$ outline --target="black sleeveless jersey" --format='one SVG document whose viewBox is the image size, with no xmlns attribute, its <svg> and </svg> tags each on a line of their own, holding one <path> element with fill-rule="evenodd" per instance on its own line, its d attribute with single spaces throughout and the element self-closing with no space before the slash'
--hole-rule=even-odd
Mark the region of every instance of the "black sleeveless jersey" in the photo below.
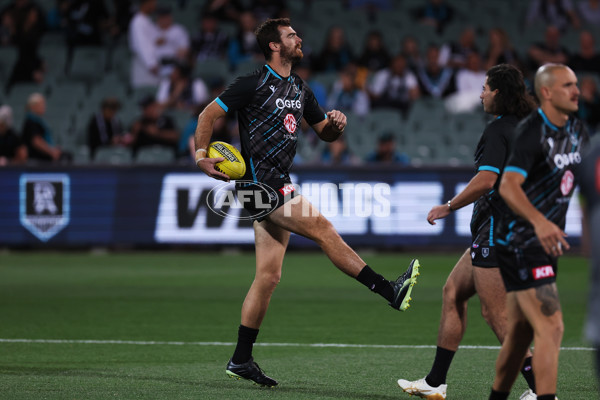
<svg viewBox="0 0 600 400">
<path fill-rule="evenodd" d="M 538 108 L 518 125 L 513 149 L 505 170 L 522 174 L 525 178 L 522 187 L 532 205 L 548 219 L 564 230 L 569 201 L 574 191 L 577 165 L 581 163 L 582 150 L 589 144 L 589 137 L 587 131 L 579 120 L 571 117 L 564 127 L 558 127 L 551 123 L 542 110 Z M 529 222 L 510 211 L 498 222 L 496 234 L 498 244 L 507 247 L 509 251 L 519 249 L 541 248 L 533 227 Z"/>
<path fill-rule="evenodd" d="M 498 117 L 489 123 L 483 133 L 475 151 L 475 162 L 476 172 L 485 171 L 490 171 L 498 174 L 498 178 L 493 188 L 488 192 L 475 201 L 471 221 L 471 231 L 474 243 L 481 245 L 494 246 L 494 225 L 499 217 L 506 212 L 507 208 L 498 193 L 499 179 L 507 162 L 510 151 L 514 138 L 515 129 L 519 121 L 517 117 L 512 115 Z"/>
<path fill-rule="evenodd" d="M 267 64 L 260 69 L 236 79 L 215 100 L 226 112 L 237 111 L 242 153 L 247 166 L 246 175 L 241 179 L 259 182 L 274 179 L 281 180 L 288 176 L 296 152 L 297 136 L 303 117 L 311 126 L 326 119 L 326 114 L 318 104 L 309 86 L 294 73 L 285 78 L 279 75 Z"/>
</svg>

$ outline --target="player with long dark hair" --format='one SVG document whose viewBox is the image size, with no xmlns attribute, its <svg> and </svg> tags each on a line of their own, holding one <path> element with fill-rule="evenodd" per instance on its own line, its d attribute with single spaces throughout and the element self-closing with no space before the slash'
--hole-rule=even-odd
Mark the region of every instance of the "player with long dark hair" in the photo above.
<svg viewBox="0 0 600 400">
<path fill-rule="evenodd" d="M 456 210 L 474 203 L 471 225 L 472 239 L 471 247 L 465 251 L 449 275 L 443 290 L 443 304 L 438 336 L 436 356 L 431 370 L 427 376 L 416 381 L 398 380 L 398 384 L 405 392 L 429 399 L 446 399 L 446 376 L 453 358 L 466 331 L 468 300 L 475 294 L 479 294 L 482 315 L 502 343 L 506 329 L 505 293 L 496 257 L 493 232 L 495 220 L 507 209 L 497 192 L 501 175 L 507 160 L 515 129 L 518 122 L 532 111 L 535 102 L 527 92 L 522 73 L 516 68 L 507 64 L 501 64 L 488 69 L 480 98 L 485 112 L 495 117 L 484 130 L 475 152 L 476 174 L 462 191 L 446 203 L 433 207 L 426 218 L 432 226 L 437 219 L 445 218 Z M 523 373 L 531 389 L 535 389 L 531 372 L 531 357 L 525 361 Z"/>
</svg>

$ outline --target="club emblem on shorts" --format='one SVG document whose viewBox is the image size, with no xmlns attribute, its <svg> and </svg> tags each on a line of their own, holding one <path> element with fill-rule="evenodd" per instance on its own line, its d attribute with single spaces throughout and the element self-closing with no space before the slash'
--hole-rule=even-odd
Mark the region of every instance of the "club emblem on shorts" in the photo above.
<svg viewBox="0 0 600 400">
<path fill-rule="evenodd" d="M 524 269 L 519 269 L 519 276 L 522 281 L 523 281 L 527 280 L 528 276 L 528 270 L 523 268 Z"/>
<path fill-rule="evenodd" d="M 542 266 L 534 268 L 532 272 L 533 272 L 533 276 L 534 280 L 544 279 L 545 278 L 554 277 L 555 275 L 554 271 L 551 265 L 545 265 L 547 266 Z"/>
<path fill-rule="evenodd" d="M 20 218 L 21 224 L 39 239 L 46 242 L 60 231 L 69 223 L 70 215 L 70 180 L 67 174 L 23 174 L 20 179 Z"/>
<path fill-rule="evenodd" d="M 291 134 L 295 133 L 296 127 L 296 120 L 293 114 L 292 115 L 291 113 L 286 115 L 284 121 L 284 125 L 287 131 Z"/>
<path fill-rule="evenodd" d="M 482 253 L 482 255 L 485 259 L 486 258 L 489 256 L 489 251 L 490 249 L 486 247 L 487 248 L 483 248 L 481 249 Z"/>
<path fill-rule="evenodd" d="M 563 175 L 560 186 L 561 192 L 563 196 L 567 196 L 571 191 L 573 187 L 574 183 L 574 177 L 573 173 L 569 170 L 567 170 Z"/>
</svg>

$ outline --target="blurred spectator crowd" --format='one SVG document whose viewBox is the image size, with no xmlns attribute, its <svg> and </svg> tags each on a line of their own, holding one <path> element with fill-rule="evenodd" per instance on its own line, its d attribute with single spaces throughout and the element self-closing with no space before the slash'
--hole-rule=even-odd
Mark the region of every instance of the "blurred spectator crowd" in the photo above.
<svg viewBox="0 0 600 400">
<path fill-rule="evenodd" d="M 579 114 L 593 133 L 600 129 L 600 54 L 596 48 L 600 35 L 600 0 L 265 0 L 0 0 L 0 165 L 43 162 L 86 164 L 176 163 L 193 165 L 193 138 L 198 114 L 234 77 L 261 67 L 265 61 L 252 32 L 266 18 L 289 17 L 303 42 L 304 59 L 294 69 L 311 87 L 323 108 L 346 112 L 349 124 L 342 139 L 330 144 L 322 143 L 306 125 L 299 135 L 296 163 L 354 165 L 371 163 L 471 165 L 474 148 L 486 121 L 479 98 L 487 69 L 501 62 L 519 66 L 529 84 L 536 69 L 546 62 L 566 63 L 577 73 L 581 90 Z M 234 115 L 217 122 L 213 138 L 240 145 Z"/>
</svg>

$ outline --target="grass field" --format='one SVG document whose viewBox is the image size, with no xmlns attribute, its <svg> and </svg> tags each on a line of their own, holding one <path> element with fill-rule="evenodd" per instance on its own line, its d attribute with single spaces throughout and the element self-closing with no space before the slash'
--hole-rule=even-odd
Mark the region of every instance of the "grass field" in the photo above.
<svg viewBox="0 0 600 400">
<path fill-rule="evenodd" d="M 291 253 L 286 256 L 282 281 L 275 293 L 253 354 L 263 369 L 281 383 L 277 388 L 265 389 L 225 377 L 225 365 L 234 348 L 241 304 L 254 273 L 254 254 L 225 255 L 213 253 L 127 253 L 107 254 L 40 252 L 0 254 L 0 399 L 409 399 L 396 385 L 397 378 L 417 379 L 427 374 L 434 356 L 443 282 L 460 254 L 420 255 L 422 270 L 409 312 L 401 313 L 390 308 L 385 301 L 333 268 L 323 254 Z M 558 281 L 566 328 L 560 362 L 558 394 L 561 400 L 599 398 L 595 386 L 591 352 L 582 337 L 588 277 L 587 264 L 581 257 L 563 257 Z M 456 356 L 448 376 L 449 399 L 487 399 L 494 372 L 498 343 L 480 316 L 477 298 L 470 305 L 468 330 L 461 349 Z M 389 278 L 396 278 L 415 254 L 363 254 L 368 264 Z M 527 387 L 520 377 L 510 398 L 515 400 Z"/>
</svg>

